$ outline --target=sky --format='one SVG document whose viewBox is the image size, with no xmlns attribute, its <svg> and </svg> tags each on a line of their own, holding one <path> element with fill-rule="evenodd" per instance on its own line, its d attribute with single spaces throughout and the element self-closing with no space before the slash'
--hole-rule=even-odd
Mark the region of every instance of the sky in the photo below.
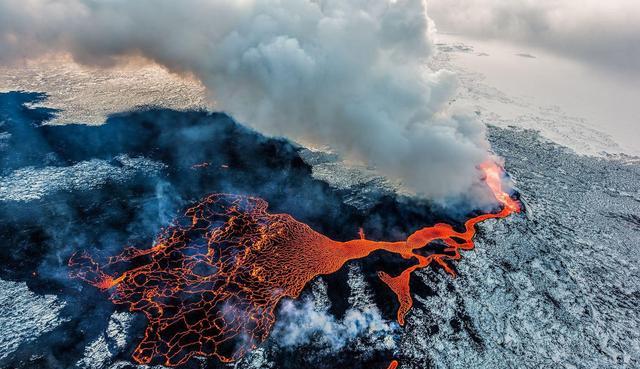
<svg viewBox="0 0 640 369">
<path fill-rule="evenodd" d="M 474 46 L 475 51 L 489 53 L 489 58 L 461 57 L 458 61 L 465 69 L 482 74 L 487 82 L 512 96 L 526 96 L 541 106 L 550 107 L 557 106 L 572 117 L 585 120 L 586 125 L 614 139 L 618 147 L 612 151 L 635 155 L 640 154 L 640 109 L 636 103 L 640 98 L 640 1 L 634 0 L 449 0 L 429 0 L 429 15 L 435 22 L 440 39 L 448 42 L 459 41 Z M 518 53 L 530 54 L 536 58 L 525 59 L 514 57 Z M 581 152 L 592 143 L 587 142 L 573 149 Z"/>
<path fill-rule="evenodd" d="M 615 73 L 627 73 L 640 74 L 640 1 L 636 0 L 428 0 L 429 14 L 437 25 L 438 31 L 456 33 L 479 39 L 490 39 L 516 42 L 544 48 L 550 51 L 601 67 Z"/>
</svg>

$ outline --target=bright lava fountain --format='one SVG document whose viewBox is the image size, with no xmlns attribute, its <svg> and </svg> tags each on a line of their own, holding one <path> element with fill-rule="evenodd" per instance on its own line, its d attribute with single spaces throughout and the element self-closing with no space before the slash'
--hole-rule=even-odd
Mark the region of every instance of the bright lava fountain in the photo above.
<svg viewBox="0 0 640 369">
<path fill-rule="evenodd" d="M 275 309 L 282 297 L 297 298 L 307 284 L 316 277 L 337 272 L 347 261 L 363 258 L 378 250 L 385 250 L 418 262 L 395 277 L 381 271 L 378 276 L 396 293 L 400 306 L 396 316 L 402 326 L 413 303 L 409 281 L 412 273 L 435 262 L 454 276 L 454 272 L 444 260 L 460 260 L 460 250 L 471 250 L 474 246 L 475 224 L 491 218 L 502 218 L 520 210 L 520 205 L 502 190 L 502 169 L 494 163 L 486 163 L 482 167 L 486 177 L 485 181 L 502 207 L 500 212 L 480 215 L 466 221 L 464 232 L 456 232 L 451 225 L 441 223 L 417 230 L 404 241 L 388 242 L 367 240 L 361 232 L 361 238 L 345 242 L 335 241 L 317 232 L 287 214 L 272 214 L 267 212 L 268 202 L 258 198 L 237 195 L 213 194 L 189 209 L 158 235 L 152 248 L 147 249 L 127 248 L 119 255 L 111 257 L 98 265 L 86 252 L 74 255 L 69 262 L 72 277 L 79 278 L 109 293 L 112 303 L 128 305 L 130 311 L 142 311 L 149 320 L 145 335 L 133 354 L 134 361 L 144 364 L 159 360 L 169 367 L 183 364 L 193 356 L 213 356 L 224 362 L 237 360 L 266 339 L 275 321 Z M 437 239 L 448 246 L 443 250 L 417 253 Z M 398 366 L 395 360 L 390 367 Z"/>
</svg>

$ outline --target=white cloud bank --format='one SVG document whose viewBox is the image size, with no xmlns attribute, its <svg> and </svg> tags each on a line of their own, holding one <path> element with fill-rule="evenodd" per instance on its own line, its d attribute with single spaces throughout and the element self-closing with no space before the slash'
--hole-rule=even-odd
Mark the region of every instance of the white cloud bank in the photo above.
<svg viewBox="0 0 640 369">
<path fill-rule="evenodd" d="M 488 147 L 483 126 L 474 120 L 449 111 L 448 103 L 458 85 L 453 74 L 445 71 L 431 71 L 424 64 L 433 52 L 430 33 L 434 30 L 426 16 L 426 6 L 423 0 L 180 0 L 1 0 L 0 5 L 0 64 L 60 51 L 70 53 L 79 62 L 110 66 L 122 57 L 143 56 L 174 71 L 193 74 L 206 85 L 219 108 L 269 134 L 284 135 L 301 141 L 330 146 L 347 158 L 375 165 L 381 173 L 428 197 L 441 198 L 465 193 L 478 179 L 477 165 L 486 160 Z"/>
<path fill-rule="evenodd" d="M 434 19 L 440 31 L 460 33 L 468 36 L 522 42 L 535 46 L 547 48 L 555 52 L 575 58 L 588 63 L 593 63 L 614 71 L 640 73 L 640 1 L 636 0 L 429 0 L 429 15 Z"/>
</svg>

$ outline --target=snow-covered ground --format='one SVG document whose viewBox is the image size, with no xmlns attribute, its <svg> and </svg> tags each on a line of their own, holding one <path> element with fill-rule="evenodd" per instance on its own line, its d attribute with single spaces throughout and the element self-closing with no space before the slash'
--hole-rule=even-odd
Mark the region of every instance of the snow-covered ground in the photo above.
<svg viewBox="0 0 640 369">
<path fill-rule="evenodd" d="M 64 322 L 64 319 L 60 317 L 60 311 L 65 307 L 65 302 L 60 300 L 55 295 L 38 295 L 30 291 L 25 283 L 0 280 L 0 333 L 0 363 L 18 348 L 22 344 L 30 342 Z"/>
<path fill-rule="evenodd" d="M 420 273 L 420 278 L 437 292 L 437 296 L 416 299 L 420 302 L 408 320 L 407 334 L 402 337 L 399 352 L 407 359 L 405 368 L 422 368 L 425 360 L 441 368 L 640 368 L 640 243 L 640 167 L 639 163 L 581 156 L 547 141 L 532 131 L 494 128 L 490 135 L 494 149 L 506 159 L 507 169 L 515 178 L 527 207 L 528 214 L 481 223 L 476 250 L 465 254 L 457 266 L 461 276 L 453 280 L 443 273 L 430 270 Z M 432 325 L 438 325 L 437 334 L 430 334 Z"/>
<path fill-rule="evenodd" d="M 196 80 L 188 77 L 173 74 L 158 65 L 133 61 L 127 64 L 107 69 L 76 64 L 67 57 L 60 56 L 28 61 L 12 66 L 0 65 L 0 91 L 32 91 L 48 93 L 49 97 L 41 106 L 59 109 L 59 113 L 52 123 L 56 124 L 73 123 L 102 124 L 109 114 L 130 110 L 142 106 L 158 106 L 180 110 L 187 109 L 210 108 L 214 107 L 207 98 L 204 86 Z"/>
</svg>

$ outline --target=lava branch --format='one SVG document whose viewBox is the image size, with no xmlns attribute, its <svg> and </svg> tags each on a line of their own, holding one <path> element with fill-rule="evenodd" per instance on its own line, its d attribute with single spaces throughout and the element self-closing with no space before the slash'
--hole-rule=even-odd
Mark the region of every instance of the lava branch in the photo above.
<svg viewBox="0 0 640 369">
<path fill-rule="evenodd" d="M 132 356 L 137 363 L 146 364 L 159 359 L 167 366 L 181 365 L 195 355 L 215 357 L 224 363 L 237 360 L 266 339 L 275 321 L 275 308 L 282 297 L 297 298 L 307 284 L 317 276 L 334 273 L 348 261 L 363 258 L 378 250 L 386 250 L 408 259 L 416 258 L 418 262 L 394 277 L 381 270 L 379 277 L 397 296 L 400 306 L 397 313 L 398 322 L 403 326 L 413 303 L 409 284 L 411 273 L 434 262 L 452 275 L 456 275 L 445 261 L 461 259 L 460 250 L 474 249 L 475 225 L 490 218 L 501 218 L 520 211 L 520 205 L 503 191 L 501 183 L 502 170 L 494 162 L 482 165 L 487 184 L 502 207 L 501 212 L 485 214 L 466 220 L 464 232 L 456 232 L 451 225 L 441 223 L 416 231 L 404 241 L 390 242 L 367 240 L 362 230 L 358 239 L 345 242 L 334 241 L 286 214 L 267 213 L 268 204 L 262 199 L 237 195 L 213 194 L 189 209 L 158 235 L 150 249 L 126 248 L 121 254 L 110 257 L 98 265 L 87 252 L 75 254 L 70 260 L 71 275 L 109 293 L 111 302 L 127 305 L 132 312 L 140 311 L 148 318 L 148 324 L 143 338 Z M 416 252 L 427 247 L 437 239 L 448 245 L 443 251 L 424 256 Z"/>
</svg>

